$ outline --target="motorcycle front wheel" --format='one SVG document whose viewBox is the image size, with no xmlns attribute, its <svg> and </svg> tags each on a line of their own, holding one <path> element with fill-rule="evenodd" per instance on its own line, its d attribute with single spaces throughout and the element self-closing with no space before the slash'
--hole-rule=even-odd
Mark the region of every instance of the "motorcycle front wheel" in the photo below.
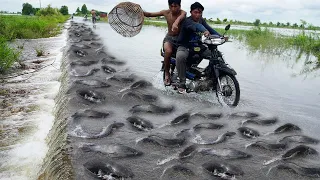
<svg viewBox="0 0 320 180">
<path fill-rule="evenodd" d="M 216 95 L 218 99 L 218 100 L 221 104 L 225 104 L 231 107 L 235 107 L 238 105 L 240 98 L 240 90 L 239 83 L 234 75 L 228 74 L 224 74 L 219 77 L 220 83 L 220 86 L 218 81 L 217 83 L 216 88 Z"/>
</svg>

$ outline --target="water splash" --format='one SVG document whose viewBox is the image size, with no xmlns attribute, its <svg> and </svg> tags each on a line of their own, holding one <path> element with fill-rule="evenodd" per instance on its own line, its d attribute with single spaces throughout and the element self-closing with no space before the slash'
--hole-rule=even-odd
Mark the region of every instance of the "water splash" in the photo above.
<svg viewBox="0 0 320 180">
<path fill-rule="evenodd" d="M 178 159 L 179 159 L 177 154 L 170 156 L 162 160 L 158 160 L 157 163 L 157 165 L 162 165 L 167 163 L 173 160 Z"/>
</svg>

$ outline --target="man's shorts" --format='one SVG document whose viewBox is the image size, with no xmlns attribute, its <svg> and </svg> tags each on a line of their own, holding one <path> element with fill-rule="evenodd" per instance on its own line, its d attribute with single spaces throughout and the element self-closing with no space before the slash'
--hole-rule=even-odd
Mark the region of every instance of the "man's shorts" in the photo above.
<svg viewBox="0 0 320 180">
<path fill-rule="evenodd" d="M 171 36 L 167 34 L 164 39 L 163 42 L 163 47 L 165 43 L 168 42 L 174 47 L 172 48 L 177 48 L 177 42 L 178 36 Z"/>
</svg>

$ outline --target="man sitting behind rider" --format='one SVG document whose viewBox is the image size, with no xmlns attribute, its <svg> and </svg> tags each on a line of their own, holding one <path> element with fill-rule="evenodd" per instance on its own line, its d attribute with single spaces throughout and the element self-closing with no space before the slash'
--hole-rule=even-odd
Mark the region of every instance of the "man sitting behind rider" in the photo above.
<svg viewBox="0 0 320 180">
<path fill-rule="evenodd" d="M 180 30 L 180 23 L 186 16 L 186 12 L 182 10 L 181 9 L 181 0 L 168 0 L 169 8 L 168 10 L 163 10 L 159 12 L 149 13 L 151 12 L 144 12 L 144 16 L 149 17 L 155 17 L 164 16 L 167 22 L 168 28 L 168 32 L 163 41 L 163 46 L 165 54 L 164 57 L 164 69 L 165 75 L 164 84 L 167 86 L 171 84 L 169 69 L 170 69 L 170 59 L 173 52 L 173 49 L 175 45 L 176 47 L 176 43 Z"/>
<path fill-rule="evenodd" d="M 179 80 L 180 80 L 178 88 L 178 93 L 182 93 L 186 92 L 186 62 L 189 55 L 189 48 L 192 48 L 193 43 L 191 42 L 196 42 L 201 39 L 201 34 L 202 32 L 205 36 L 209 36 L 210 34 L 215 35 L 221 36 L 220 34 L 210 27 L 202 17 L 202 13 L 204 9 L 204 8 L 199 2 L 195 2 L 195 3 L 191 5 L 191 16 L 187 18 L 182 22 L 181 29 L 177 42 L 178 42 L 179 46 L 177 50 L 176 57 L 176 66 L 178 73 Z M 202 53 L 202 56 L 205 57 L 210 54 L 210 50 L 207 49 L 207 50 Z"/>
</svg>

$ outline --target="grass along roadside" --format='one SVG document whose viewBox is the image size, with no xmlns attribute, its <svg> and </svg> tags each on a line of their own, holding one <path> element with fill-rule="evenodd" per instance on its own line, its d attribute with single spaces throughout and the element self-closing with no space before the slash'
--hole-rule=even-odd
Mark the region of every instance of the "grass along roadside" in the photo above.
<svg viewBox="0 0 320 180">
<path fill-rule="evenodd" d="M 56 35 L 60 33 L 61 28 L 59 28 L 59 25 L 67 20 L 69 18 L 66 16 L 0 16 L 0 34 L 6 38 L 7 40 L 22 39 L 31 39 L 51 37 Z"/>
<path fill-rule="evenodd" d="M 58 35 L 61 31 L 61 24 L 65 22 L 70 16 L 65 16 L 57 14 L 58 15 L 38 16 L 20 16 L 0 15 L 0 74 L 5 73 L 14 63 L 19 60 L 21 49 L 15 49 L 8 46 L 8 41 L 12 41 L 15 39 L 32 39 L 52 37 Z"/>
<path fill-rule="evenodd" d="M 0 73 L 4 73 L 5 72 L 17 61 L 18 61 L 20 55 L 20 51 L 18 50 L 16 50 L 10 47 L 9 46 L 7 43 L 6 39 L 5 39 L 2 37 L 0 37 Z"/>
</svg>

